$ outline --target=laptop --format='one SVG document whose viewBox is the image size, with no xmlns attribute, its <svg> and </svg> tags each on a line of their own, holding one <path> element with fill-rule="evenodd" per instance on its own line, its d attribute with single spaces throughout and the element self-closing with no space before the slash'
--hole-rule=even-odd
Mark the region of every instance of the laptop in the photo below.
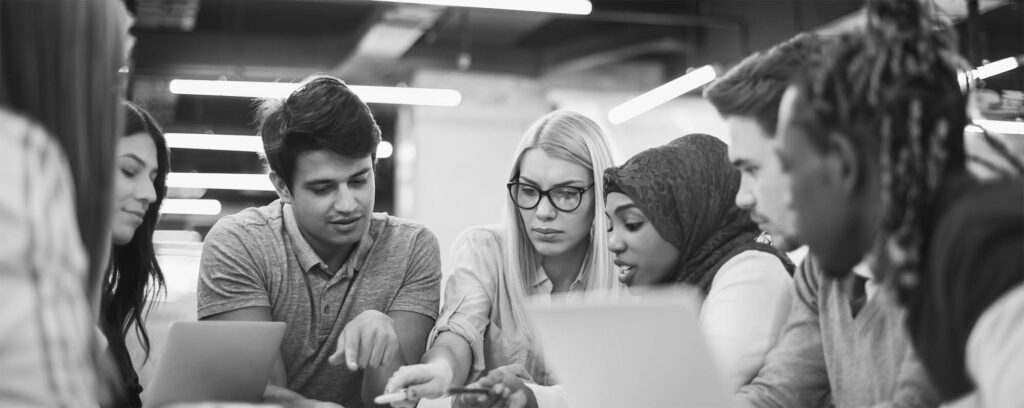
<svg viewBox="0 0 1024 408">
<path fill-rule="evenodd" d="M 274 362 L 278 358 L 286 324 L 282 322 L 210 321 L 189 322 L 177 321 L 171 323 L 166 346 L 152 379 L 149 383 L 145 395 L 144 406 L 148 408 L 177 403 L 211 401 L 260 402 L 270 377 Z"/>
<path fill-rule="evenodd" d="M 698 323 L 700 296 L 695 290 L 673 290 L 668 292 L 649 293 L 641 298 L 624 295 L 620 298 L 571 300 L 563 299 L 553 300 L 537 299 L 528 303 L 527 310 L 545 359 L 557 381 L 563 385 L 570 407 L 614 408 L 629 407 L 686 407 L 709 408 L 731 406 L 730 398 Z"/>
</svg>

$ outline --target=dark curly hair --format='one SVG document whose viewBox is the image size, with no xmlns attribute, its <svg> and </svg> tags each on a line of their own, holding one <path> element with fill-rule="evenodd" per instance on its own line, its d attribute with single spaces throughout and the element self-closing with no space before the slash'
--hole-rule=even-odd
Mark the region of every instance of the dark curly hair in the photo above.
<svg viewBox="0 0 1024 408">
<path fill-rule="evenodd" d="M 963 170 L 966 159 L 963 131 L 968 122 L 967 109 L 968 95 L 961 87 L 958 75 L 968 67 L 956 51 L 957 37 L 948 22 L 933 18 L 921 2 L 914 0 L 872 0 L 867 3 L 868 21 L 865 31 L 845 34 L 838 40 L 827 61 L 810 75 L 797 79 L 795 84 L 803 104 L 794 117 L 796 123 L 808 131 L 816 147 L 824 152 L 831 149 L 827 135 L 836 134 L 849 140 L 855 147 L 863 168 L 872 167 L 880 168 L 882 209 L 879 249 L 896 272 L 884 278 L 896 280 L 901 292 L 914 288 L 920 278 L 916 274 L 924 247 L 925 220 L 940 186 L 950 172 Z"/>
</svg>

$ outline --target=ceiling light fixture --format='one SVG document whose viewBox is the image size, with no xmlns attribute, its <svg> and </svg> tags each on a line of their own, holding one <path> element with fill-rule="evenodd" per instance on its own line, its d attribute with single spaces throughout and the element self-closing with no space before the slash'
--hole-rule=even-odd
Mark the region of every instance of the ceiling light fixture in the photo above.
<svg viewBox="0 0 1024 408">
<path fill-rule="evenodd" d="M 167 177 L 167 187 L 174 188 L 224 189 L 232 190 L 276 191 L 267 174 L 238 174 L 216 173 L 170 173 Z"/>
<path fill-rule="evenodd" d="M 582 0 L 375 0 L 382 2 L 433 5 L 441 6 L 481 8 L 518 11 L 541 12 L 563 14 L 588 15 L 592 12 L 592 5 L 590 1 Z"/>
<path fill-rule="evenodd" d="M 966 89 L 967 84 L 973 80 L 977 80 L 984 79 L 1010 71 L 1024 64 L 1024 55 L 1017 57 L 1009 57 L 989 63 L 970 71 L 961 71 L 958 75 L 958 81 L 962 89 Z"/>
<path fill-rule="evenodd" d="M 180 133 L 166 133 L 165 137 L 169 148 L 249 152 L 260 153 L 264 151 L 261 138 L 257 136 Z M 377 158 L 382 159 L 391 157 L 394 152 L 393 146 L 390 142 L 382 140 L 377 146 Z"/>
<path fill-rule="evenodd" d="M 984 79 L 1015 69 L 1021 65 L 1020 57 L 1009 57 L 981 66 L 972 71 L 973 77 L 979 79 Z"/>
<path fill-rule="evenodd" d="M 287 96 L 301 84 L 292 83 L 239 81 L 172 79 L 169 84 L 169 91 L 175 94 L 219 96 L 258 98 L 281 97 Z M 451 107 L 458 106 L 461 102 L 462 96 L 459 91 L 447 89 L 399 87 L 364 86 L 348 85 L 365 103 L 396 104 Z"/>
<path fill-rule="evenodd" d="M 167 142 L 169 148 L 212 150 L 249 152 L 263 152 L 263 147 L 261 138 L 257 136 L 202 134 L 180 133 L 167 133 L 165 135 Z"/>
<path fill-rule="evenodd" d="M 709 65 L 697 69 L 619 105 L 610 110 L 608 116 L 609 121 L 614 124 L 620 124 L 684 94 L 700 87 L 714 80 L 716 76 L 714 68 Z"/>
<path fill-rule="evenodd" d="M 983 128 L 985 131 L 1002 134 L 1024 135 L 1024 122 L 991 120 L 974 120 L 971 125 L 967 125 L 965 130 L 969 132 L 981 133 Z"/>
<path fill-rule="evenodd" d="M 202 215 L 219 215 L 222 209 L 222 206 L 219 200 L 207 199 L 165 199 L 162 204 L 160 209 L 160 213 L 169 214 Z"/>
</svg>

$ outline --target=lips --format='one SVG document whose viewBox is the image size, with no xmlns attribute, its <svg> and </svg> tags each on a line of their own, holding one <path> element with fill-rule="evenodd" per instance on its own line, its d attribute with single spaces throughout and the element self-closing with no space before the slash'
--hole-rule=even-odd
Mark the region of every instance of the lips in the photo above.
<svg viewBox="0 0 1024 408">
<path fill-rule="evenodd" d="M 343 230 L 351 229 L 355 227 L 358 221 L 362 219 L 362 217 L 356 217 L 352 218 L 337 219 L 329 221 L 329 223 L 340 229 L 345 229 Z"/>
<path fill-rule="evenodd" d="M 531 229 L 538 234 L 548 235 L 552 235 L 557 234 L 562 232 L 561 230 L 553 229 L 554 228 L 539 227 L 535 227 Z"/>
<path fill-rule="evenodd" d="M 628 264 L 619 260 L 615 260 L 614 263 L 620 268 L 618 276 L 618 280 L 622 283 L 629 286 L 636 274 L 636 266 Z"/>
<path fill-rule="evenodd" d="M 124 209 L 123 211 L 126 213 L 130 214 L 140 219 L 140 220 L 144 218 L 145 212 L 136 210 L 132 210 Z"/>
<path fill-rule="evenodd" d="M 751 220 L 757 224 L 761 230 L 765 230 L 770 224 L 769 219 L 765 217 L 758 213 L 751 212 L 750 216 Z"/>
<path fill-rule="evenodd" d="M 543 242 L 558 242 L 560 239 L 563 231 L 555 229 L 543 227 L 535 227 L 530 229 L 533 233 L 533 239 Z"/>
</svg>

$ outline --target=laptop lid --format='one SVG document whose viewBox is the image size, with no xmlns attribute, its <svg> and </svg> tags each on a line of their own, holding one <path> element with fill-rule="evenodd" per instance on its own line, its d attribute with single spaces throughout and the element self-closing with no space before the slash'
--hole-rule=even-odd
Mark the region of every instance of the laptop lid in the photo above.
<svg viewBox="0 0 1024 408">
<path fill-rule="evenodd" d="M 144 407 L 157 407 L 172 403 L 210 401 L 259 402 L 268 383 L 273 365 L 279 355 L 286 324 L 282 322 L 206 321 L 193 322 L 177 321 L 171 323 L 166 347 L 145 395 Z"/>
<path fill-rule="evenodd" d="M 546 363 L 550 365 L 557 380 L 563 384 L 571 407 L 649 407 L 726 407 L 730 405 L 730 398 L 714 364 L 698 322 L 700 300 L 697 291 L 674 291 L 648 294 L 641 298 L 631 297 L 573 300 L 534 300 L 526 307 L 541 345 Z"/>
</svg>

